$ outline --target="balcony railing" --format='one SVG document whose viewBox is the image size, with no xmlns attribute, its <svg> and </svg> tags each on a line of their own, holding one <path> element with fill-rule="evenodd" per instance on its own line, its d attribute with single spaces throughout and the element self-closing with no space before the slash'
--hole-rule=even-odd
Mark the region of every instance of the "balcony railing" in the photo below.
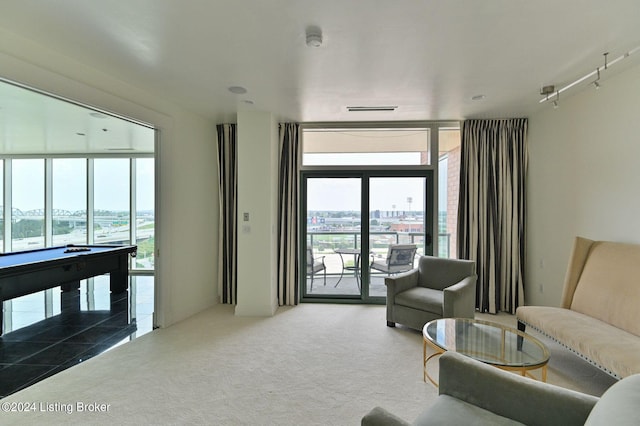
<svg viewBox="0 0 640 426">
<path fill-rule="evenodd" d="M 357 248 L 361 247 L 361 233 L 354 231 L 339 231 L 335 232 L 307 232 L 307 241 L 308 247 L 312 247 L 317 254 L 329 252 L 333 252 L 335 249 L 346 248 Z M 424 254 L 424 233 L 376 231 L 370 233 L 371 238 L 370 249 L 373 253 L 386 252 L 389 244 L 418 244 L 418 254 Z M 450 233 L 439 233 L 438 237 L 439 257 L 450 257 Z M 319 236 L 327 236 L 327 238 L 319 238 Z"/>
</svg>

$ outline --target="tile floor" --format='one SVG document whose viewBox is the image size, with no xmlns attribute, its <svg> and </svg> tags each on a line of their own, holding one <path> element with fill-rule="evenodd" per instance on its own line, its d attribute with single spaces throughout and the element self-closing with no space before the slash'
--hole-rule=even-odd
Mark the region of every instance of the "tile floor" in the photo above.
<svg viewBox="0 0 640 426">
<path fill-rule="evenodd" d="M 154 281 L 152 276 L 130 276 L 130 292 L 113 296 L 109 291 L 109 276 L 105 275 L 82 281 L 80 291 L 64 293 L 56 288 L 4 302 L 4 333 L 0 338 L 0 398 L 4 397 L 119 345 L 127 342 L 152 330 L 153 323 Z"/>
</svg>

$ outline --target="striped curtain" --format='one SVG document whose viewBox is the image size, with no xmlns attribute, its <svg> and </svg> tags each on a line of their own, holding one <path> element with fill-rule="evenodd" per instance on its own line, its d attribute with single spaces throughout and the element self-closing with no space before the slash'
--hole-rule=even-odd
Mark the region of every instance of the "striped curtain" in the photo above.
<svg viewBox="0 0 640 426">
<path fill-rule="evenodd" d="M 237 139 L 236 124 L 217 124 L 218 152 L 219 199 L 220 210 L 219 217 L 219 240 L 218 277 L 218 292 L 221 296 L 221 303 L 228 304 L 236 304 L 237 286 L 237 153 Z"/>
<path fill-rule="evenodd" d="M 298 209 L 299 187 L 299 173 L 301 161 L 299 133 L 299 124 L 293 123 L 284 123 L 279 125 L 279 164 L 278 191 L 279 195 L 278 208 L 277 270 L 278 278 L 278 297 L 279 305 L 297 305 L 299 301 L 298 273 L 299 269 L 298 253 Z"/>
<path fill-rule="evenodd" d="M 514 313 L 517 307 L 524 303 L 525 221 L 526 217 L 525 184 L 527 169 L 527 119 L 509 119 L 505 120 L 468 120 L 463 122 L 462 133 L 459 208 L 458 223 L 458 258 L 476 260 L 478 279 L 476 299 L 476 307 L 482 312 L 496 313 L 502 311 Z"/>
</svg>

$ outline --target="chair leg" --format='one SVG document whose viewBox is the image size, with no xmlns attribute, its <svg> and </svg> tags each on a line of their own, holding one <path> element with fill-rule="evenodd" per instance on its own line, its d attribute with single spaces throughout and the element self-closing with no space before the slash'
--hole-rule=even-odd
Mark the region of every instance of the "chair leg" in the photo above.
<svg viewBox="0 0 640 426">
<path fill-rule="evenodd" d="M 313 273 L 310 276 L 311 278 L 310 289 L 311 294 L 313 290 L 313 285 L 314 277 Z"/>
</svg>

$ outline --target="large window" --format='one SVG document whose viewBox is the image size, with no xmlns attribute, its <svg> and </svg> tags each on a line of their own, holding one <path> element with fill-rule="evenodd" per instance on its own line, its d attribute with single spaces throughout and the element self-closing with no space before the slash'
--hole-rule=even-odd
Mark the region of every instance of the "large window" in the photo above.
<svg viewBox="0 0 640 426">
<path fill-rule="evenodd" d="M 52 241 L 54 246 L 70 244 L 82 244 L 87 243 L 87 159 L 75 158 L 71 159 L 52 159 Z"/>
<path fill-rule="evenodd" d="M 136 175 L 135 173 L 136 203 L 135 238 L 138 249 L 135 265 L 136 268 L 147 269 L 153 269 L 154 265 L 155 237 L 155 219 L 154 210 L 155 198 L 153 188 L 154 188 L 155 174 L 154 162 L 152 158 L 137 159 L 135 163 Z"/>
<path fill-rule="evenodd" d="M 399 166 L 404 165 L 417 166 L 430 164 L 429 148 L 430 138 L 430 129 L 424 128 L 396 128 L 392 129 L 372 128 L 351 128 L 347 129 L 304 129 L 304 143 L 303 166 Z"/>
<path fill-rule="evenodd" d="M 70 244 L 138 244 L 140 256 L 134 259 L 131 268 L 139 270 L 153 270 L 155 226 L 154 196 L 155 186 L 154 158 L 150 157 L 123 158 L 53 158 L 5 159 L 0 161 L 0 170 L 8 172 L 1 174 L 7 178 L 0 187 L 0 194 L 12 194 L 2 198 L 6 204 L 1 211 L 11 211 L 11 221 L 1 221 L 2 231 L 10 233 L 11 240 L 0 239 L 3 251 L 17 251 Z"/>
<path fill-rule="evenodd" d="M 95 243 L 107 242 L 120 244 L 130 241 L 130 186 L 131 176 L 129 160 L 125 159 L 95 159 L 94 164 L 94 219 Z"/>
<path fill-rule="evenodd" d="M 44 187 L 44 159 L 19 159 L 12 161 L 11 192 L 11 206 L 12 210 L 11 221 L 11 242 L 13 251 L 40 248 L 45 246 L 44 229 L 45 194 Z"/>
<path fill-rule="evenodd" d="M 448 209 L 446 200 L 458 195 L 449 190 L 447 180 L 454 182 L 450 175 L 436 174 L 441 167 L 447 169 L 446 154 L 451 150 L 448 140 L 453 138 L 444 130 L 457 128 L 457 123 L 388 123 L 365 125 L 354 123 L 327 125 L 303 125 L 302 206 L 304 251 L 300 255 L 303 260 L 305 277 L 302 281 L 302 300 L 340 299 L 376 303 L 382 303 L 386 294 L 384 277 L 408 270 L 416 266 L 416 259 L 422 254 L 450 256 L 453 231 L 447 227 L 448 219 L 455 220 L 454 213 Z M 440 208 L 444 210 L 439 214 L 436 194 L 441 196 Z M 441 219 L 445 226 L 436 226 Z"/>
</svg>

